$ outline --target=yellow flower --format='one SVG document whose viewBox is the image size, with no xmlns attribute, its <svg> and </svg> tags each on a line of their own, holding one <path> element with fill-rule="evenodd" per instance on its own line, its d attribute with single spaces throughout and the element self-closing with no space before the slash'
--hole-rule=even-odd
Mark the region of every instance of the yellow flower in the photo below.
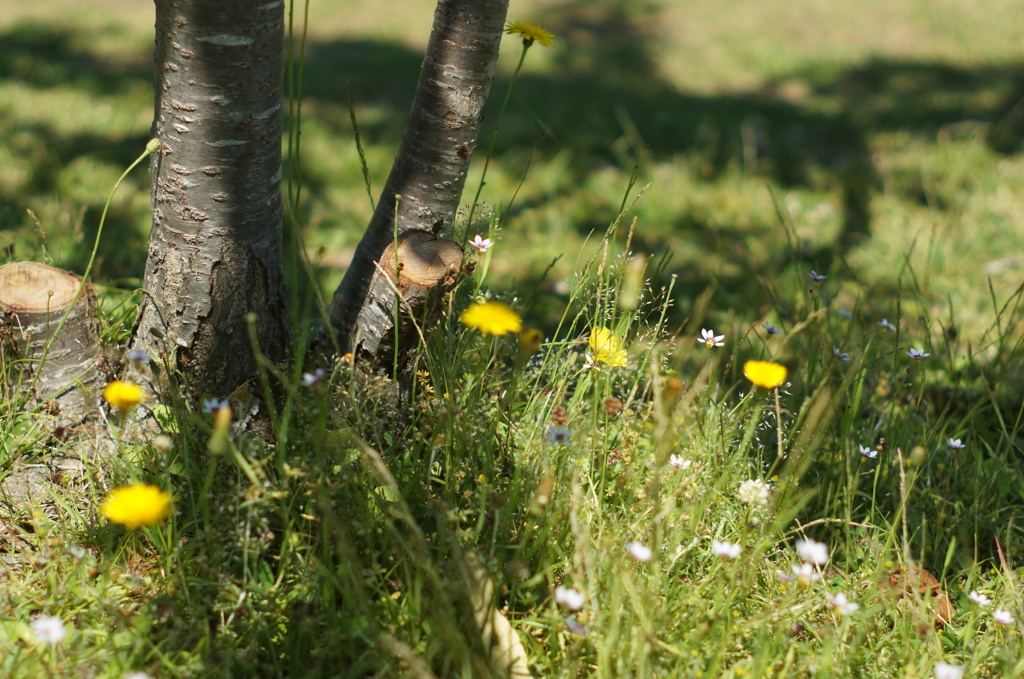
<svg viewBox="0 0 1024 679">
<path fill-rule="evenodd" d="M 505 34 L 515 35 L 519 35 L 523 37 L 524 46 L 528 47 L 532 45 L 534 41 L 539 42 L 543 47 L 548 47 L 554 44 L 554 35 L 535 24 L 529 22 L 517 21 L 508 23 L 505 30 Z"/>
<path fill-rule="evenodd" d="M 100 508 L 101 514 L 110 521 L 133 529 L 157 523 L 167 517 L 171 511 L 172 495 L 155 486 L 138 482 L 129 486 L 115 488 L 107 496 Z"/>
<path fill-rule="evenodd" d="M 122 381 L 115 380 L 109 383 L 105 388 L 103 392 L 103 399 L 116 408 L 122 413 L 126 413 L 137 406 L 142 400 L 144 392 L 140 386 Z"/>
<path fill-rule="evenodd" d="M 483 334 L 499 336 L 511 332 L 520 332 L 522 328 L 522 321 L 518 314 L 509 306 L 499 302 L 481 302 L 473 303 L 462 312 L 460 319 L 464 325 L 478 330 Z"/>
<path fill-rule="evenodd" d="M 589 338 L 589 346 L 592 352 L 594 361 L 605 364 L 610 367 L 623 367 L 627 365 L 627 354 L 622 348 L 621 340 L 609 328 L 601 327 L 593 329 Z"/>
<path fill-rule="evenodd" d="M 752 360 L 745 363 L 743 369 L 744 374 L 747 379 L 757 386 L 768 389 L 772 389 L 778 387 L 786 380 L 788 372 L 786 367 L 780 364 L 767 361 Z"/>
<path fill-rule="evenodd" d="M 538 329 L 529 329 L 521 334 L 518 341 L 518 346 L 520 354 L 525 357 L 529 357 L 538 351 L 544 338 L 543 332 Z"/>
</svg>

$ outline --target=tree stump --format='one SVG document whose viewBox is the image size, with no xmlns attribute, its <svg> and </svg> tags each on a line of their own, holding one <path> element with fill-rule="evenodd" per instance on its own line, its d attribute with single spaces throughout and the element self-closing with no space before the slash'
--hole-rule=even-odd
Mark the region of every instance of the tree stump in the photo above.
<svg viewBox="0 0 1024 679">
<path fill-rule="evenodd" d="M 431 232 L 415 229 L 402 233 L 397 240 L 397 252 L 394 243 L 388 245 L 379 261 L 377 271 L 371 280 L 367 301 L 357 318 L 355 356 L 356 360 L 380 366 L 391 372 L 397 366 L 395 377 L 401 381 L 408 371 L 421 340 L 421 332 L 425 334 L 439 317 L 443 298 L 456 284 L 463 260 L 463 249 L 453 241 L 437 237 Z"/>
<path fill-rule="evenodd" d="M 107 380 L 100 368 L 101 351 L 95 315 L 95 297 L 88 285 L 75 302 L 82 280 L 79 276 L 41 264 L 29 262 L 14 262 L 0 268 L 0 314 L 3 340 L 0 346 L 0 366 L 3 370 L 2 397 L 7 400 L 27 392 L 34 405 L 42 403 L 44 412 L 53 416 L 56 425 L 67 427 L 76 426 L 97 412 L 99 394 Z"/>
<path fill-rule="evenodd" d="M 99 395 L 108 378 L 101 366 L 102 355 L 95 316 L 95 297 L 88 286 L 78 295 L 82 280 L 79 276 L 41 264 L 26 262 L 15 262 L 0 268 L 0 394 L 7 403 L 17 397 L 27 397 L 29 406 L 39 406 L 38 417 L 46 418 L 39 430 L 52 432 L 54 440 L 62 440 L 59 431 L 78 426 L 99 414 Z M 31 521 L 32 507 L 41 507 L 50 515 L 57 511 L 52 496 L 57 492 L 68 499 L 68 492 L 90 476 L 86 459 L 97 459 L 114 453 L 109 438 L 102 436 L 76 436 L 74 446 L 38 447 L 6 464 L 0 488 L 1 527 L 4 521 Z"/>
</svg>

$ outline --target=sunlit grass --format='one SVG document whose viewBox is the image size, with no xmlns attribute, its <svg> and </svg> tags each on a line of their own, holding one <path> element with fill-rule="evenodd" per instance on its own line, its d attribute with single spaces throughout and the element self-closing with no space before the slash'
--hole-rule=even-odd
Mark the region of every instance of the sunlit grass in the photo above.
<svg viewBox="0 0 1024 679">
<path fill-rule="evenodd" d="M 6 676 L 365 676 L 502 676 L 478 621 L 485 602 L 503 613 L 523 642 L 534 677 L 934 676 L 939 661 L 966 668 L 965 676 L 1015 676 L 1023 664 L 1019 622 L 998 623 L 996 610 L 1021 618 L 1022 398 L 1022 156 L 992 148 L 1009 89 L 978 61 L 1014 60 L 1012 20 L 904 7 L 878 16 L 808 1 L 789 8 L 577 8 L 587 21 L 572 23 L 570 10 L 528 3 L 519 17 L 564 32 L 552 50 L 534 50 L 505 117 L 473 224 L 457 221 L 455 236 L 494 238 L 474 277 L 463 281 L 421 354 L 411 398 L 399 405 L 393 382 L 345 363 L 286 366 L 272 446 L 166 394 L 152 403 L 171 446 L 114 417 L 59 438 L 9 390 L 0 410 L 0 469 L 84 450 L 76 438 L 117 440 L 118 454 L 87 463 L 86 484 L 58 477 L 47 494 L 3 508 L 0 531 L 0 672 Z M 0 85 L 0 215 L 7 220 L 1 243 L 12 257 L 83 266 L 102 202 L 116 178 L 145 145 L 151 108 L 148 75 L 103 84 L 45 39 L 55 65 Z M 411 22 L 348 7 L 344 27 L 329 7 L 311 34 L 329 54 L 335 36 L 404 35 L 376 52 L 364 77 L 324 61 L 308 64 L 312 96 L 303 110 L 303 201 L 294 209 L 322 290 L 333 289 L 371 212 L 352 138 L 344 77 L 355 77 L 356 108 L 374 192 L 382 186 L 413 90 L 378 92 L 391 63 L 418 62 Z M 115 364 L 131 324 L 149 225 L 147 182 L 137 173 L 120 190 L 99 253 L 103 339 Z M 99 512 L 108 489 L 142 481 L 175 496 L 167 521 L 133 531 L 111 524 Z M 486 299 L 507 304 L 544 342 L 483 335 L 458 320 L 470 303 Z M 112 4 L 135 29 L 103 33 L 93 56 L 136 68 L 148 59 L 139 8 Z M 900 101 L 921 76 L 937 87 L 974 69 L 978 89 Z M 789 373 L 779 389 L 755 388 L 743 375 L 747 360 L 778 361 Z M 938 577 L 942 589 L 907 592 L 900 578 L 918 565 Z M 61 619 L 67 635 L 51 644 L 31 625 L 49 615 Z M 821 541 L 828 564 L 808 564 L 797 551 L 799 540 Z M 658 40 L 651 17 L 692 28 L 676 41 Z M 906 48 L 958 72 L 910 69 Z M 965 112 L 920 119 L 928 103 L 955 102 Z M 906 27 L 929 27 L 932 43 L 905 47 Z M 853 207 L 869 215 L 866 232 L 843 233 Z M 656 79 L 629 70 L 643 57 L 662 65 Z M 519 48 L 513 39 L 499 70 L 507 79 Z M 251 395 L 244 389 L 228 398 L 235 418 Z M 936 625 L 941 593 L 953 607 L 945 625 Z M 71 37 L 71 56 L 89 51 L 91 42 Z M 312 288 L 296 292 L 298 308 L 311 308 Z M 722 347 L 700 342 L 702 329 L 722 336 Z M 14 37 L 48 36 L 15 24 Z M 468 181 L 467 196 L 481 179 L 478 161 Z M 974 590 L 993 600 L 981 606 L 967 596 Z"/>
</svg>

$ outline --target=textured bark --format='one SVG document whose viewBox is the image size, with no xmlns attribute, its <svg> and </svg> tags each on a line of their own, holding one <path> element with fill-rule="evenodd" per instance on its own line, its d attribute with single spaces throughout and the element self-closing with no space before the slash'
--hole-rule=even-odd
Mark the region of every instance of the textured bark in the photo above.
<svg viewBox="0 0 1024 679">
<path fill-rule="evenodd" d="M 388 245 L 381 257 L 380 264 L 369 285 L 369 291 L 360 318 L 360 330 L 353 353 L 360 363 L 372 362 L 376 358 L 378 364 L 386 368 L 397 364 L 402 377 L 407 377 L 405 370 L 412 362 L 419 339 L 417 329 L 428 332 L 431 321 L 439 316 L 442 299 L 455 285 L 462 265 L 463 251 L 458 244 L 422 230 L 408 230 L 396 242 Z"/>
<path fill-rule="evenodd" d="M 0 361 L 4 368 L 4 401 L 14 396 L 12 388 L 31 389 L 31 398 L 38 404 L 43 404 L 42 412 L 51 418 L 53 426 L 72 427 L 97 414 L 99 394 L 108 378 L 100 368 L 102 356 L 95 315 L 95 298 L 89 286 L 75 300 L 83 281 L 79 276 L 44 265 L 28 262 L 15 262 L 0 268 L 0 314 L 4 319 L 4 341 L 0 349 Z M 68 317 L 57 332 L 66 312 Z"/>
<path fill-rule="evenodd" d="M 472 153 L 477 145 L 482 115 L 492 82 L 508 5 L 508 0 L 439 0 L 432 30 L 405 133 L 374 215 L 333 298 L 330 313 L 330 324 L 342 352 L 353 351 L 357 337 L 371 332 L 373 309 L 392 308 L 393 293 L 384 291 L 385 298 L 367 296 L 383 252 L 397 235 L 413 229 L 435 231 L 451 224 L 458 207 Z"/>
<path fill-rule="evenodd" d="M 133 337 L 133 347 L 174 354 L 177 366 L 185 377 L 184 392 L 194 399 L 205 392 L 225 396 L 256 373 L 255 363 L 246 325 L 246 314 L 254 312 L 260 349 L 272 359 L 283 358 L 289 337 L 282 259 L 282 213 L 280 193 L 284 46 L 283 2 L 252 3 L 248 0 L 156 0 L 155 103 L 153 135 L 163 143 L 151 164 L 153 222 L 144 285 L 144 293 Z"/>
</svg>

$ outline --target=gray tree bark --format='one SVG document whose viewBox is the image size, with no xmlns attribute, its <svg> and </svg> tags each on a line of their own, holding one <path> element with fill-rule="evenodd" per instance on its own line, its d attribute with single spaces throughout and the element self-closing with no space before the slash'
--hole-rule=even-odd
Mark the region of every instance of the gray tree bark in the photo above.
<svg viewBox="0 0 1024 679">
<path fill-rule="evenodd" d="M 432 235 L 451 225 L 459 205 L 470 160 L 477 145 L 484 110 L 494 75 L 509 0 L 439 0 L 412 108 L 396 158 L 373 217 L 331 302 L 329 323 L 339 350 L 370 358 L 393 331 L 395 314 L 386 311 L 397 308 L 398 314 L 430 323 L 429 308 L 421 309 L 419 301 L 404 299 L 396 305 L 394 292 L 400 289 L 399 272 L 414 260 L 402 261 L 403 248 L 416 260 L 429 259 L 439 246 L 429 245 L 430 252 L 421 253 L 418 248 L 431 240 L 425 237 L 411 241 L 403 239 L 406 247 L 399 246 L 397 266 L 388 265 L 393 285 L 381 284 L 379 273 L 385 269 L 381 258 L 387 248 L 413 229 Z M 461 265 L 461 250 L 453 244 L 441 247 L 447 253 L 446 266 Z M 432 296 L 417 289 L 417 298 L 429 302 Z M 459 251 L 457 263 L 452 259 L 454 246 Z M 439 276 L 438 283 L 451 280 L 450 276 Z"/>
<path fill-rule="evenodd" d="M 152 135 L 163 143 L 151 162 L 153 222 L 144 282 L 144 292 L 132 340 L 133 347 L 174 354 L 176 368 L 185 376 L 183 391 L 193 400 L 205 393 L 224 396 L 255 375 L 256 365 L 247 329 L 246 314 L 255 313 L 255 329 L 260 348 L 270 359 L 282 359 L 290 339 L 282 261 L 281 144 L 283 130 L 284 4 L 280 1 L 254 3 L 249 0 L 156 0 L 155 111 Z"/>
</svg>

